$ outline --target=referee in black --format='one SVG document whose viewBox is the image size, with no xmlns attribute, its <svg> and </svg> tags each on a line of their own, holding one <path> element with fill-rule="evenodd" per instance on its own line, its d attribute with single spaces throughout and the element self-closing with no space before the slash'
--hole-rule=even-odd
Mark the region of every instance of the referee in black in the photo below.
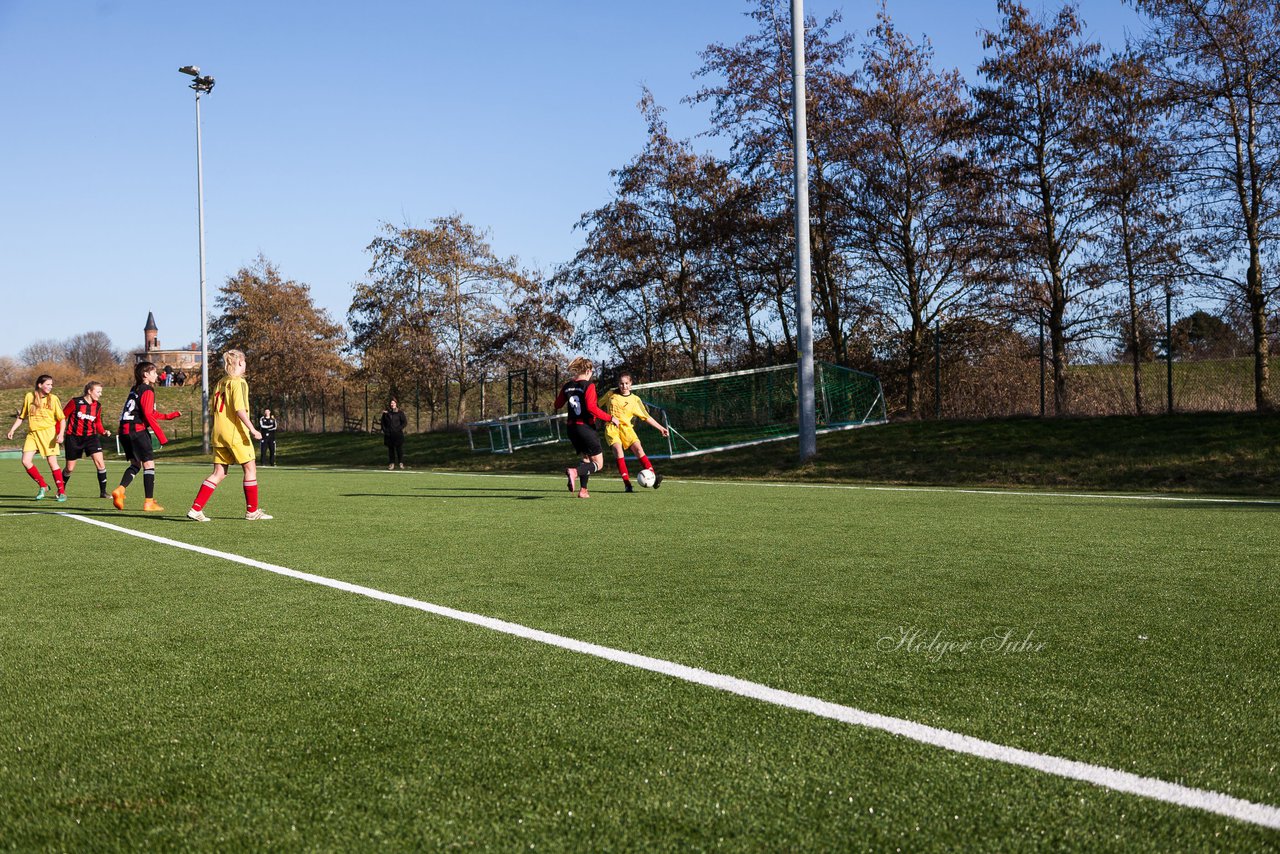
<svg viewBox="0 0 1280 854">
<path fill-rule="evenodd" d="M 261 434 L 260 459 L 265 465 L 275 466 L 276 442 L 276 431 L 278 427 L 277 420 L 273 417 L 270 409 L 265 409 L 259 419 L 258 427 Z"/>
</svg>

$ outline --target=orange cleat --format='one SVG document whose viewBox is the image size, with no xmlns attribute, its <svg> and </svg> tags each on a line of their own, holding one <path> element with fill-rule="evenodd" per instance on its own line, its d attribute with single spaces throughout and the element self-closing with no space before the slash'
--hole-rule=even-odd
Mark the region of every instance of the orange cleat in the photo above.
<svg viewBox="0 0 1280 854">
<path fill-rule="evenodd" d="M 118 486 L 111 494 L 112 501 L 116 509 L 123 510 L 125 506 L 125 497 L 126 491 L 124 486 Z"/>
<path fill-rule="evenodd" d="M 149 498 L 144 500 L 143 510 L 146 512 L 163 512 L 164 508 L 153 499 Z"/>
</svg>

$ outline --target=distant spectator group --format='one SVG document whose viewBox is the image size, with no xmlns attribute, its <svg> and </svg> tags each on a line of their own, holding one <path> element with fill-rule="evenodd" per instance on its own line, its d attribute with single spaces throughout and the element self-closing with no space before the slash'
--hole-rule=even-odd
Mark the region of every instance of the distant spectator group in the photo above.
<svg viewBox="0 0 1280 854">
<path fill-rule="evenodd" d="M 187 377 L 185 371 L 181 369 L 175 370 L 170 365 L 165 365 L 159 374 L 158 379 L 160 385 L 166 387 L 173 386 L 184 387 Z"/>
</svg>

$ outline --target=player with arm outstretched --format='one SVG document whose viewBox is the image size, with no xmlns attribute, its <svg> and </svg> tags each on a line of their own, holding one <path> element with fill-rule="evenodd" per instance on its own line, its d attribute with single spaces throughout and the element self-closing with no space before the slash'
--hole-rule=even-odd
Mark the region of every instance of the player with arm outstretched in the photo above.
<svg viewBox="0 0 1280 854">
<path fill-rule="evenodd" d="M 668 436 L 669 430 L 652 417 L 639 397 L 632 393 L 633 375 L 626 371 L 620 375 L 617 389 L 607 392 L 600 402 L 601 408 L 609 413 L 617 423 L 605 426 L 605 438 L 615 452 L 617 466 L 627 493 L 634 492 L 625 460 L 625 454 L 628 449 L 637 456 L 643 468 L 654 473 L 653 488 L 659 488 L 664 477 L 655 471 L 634 429 L 635 419 L 643 420 L 659 432 L 664 438 Z"/>
<path fill-rule="evenodd" d="M 603 453 L 596 427 L 597 419 L 616 425 L 618 421 L 600 408 L 596 398 L 596 388 L 591 379 L 594 369 L 594 363 L 585 357 L 578 357 L 571 362 L 568 368 L 571 379 L 563 385 L 553 405 L 558 409 L 564 405 L 567 409 L 568 435 L 574 447 L 582 456 L 581 462 L 565 469 L 570 493 L 576 490 L 579 498 L 590 498 L 587 487 L 590 475 L 600 470 L 603 465 Z"/>
<path fill-rule="evenodd" d="M 140 471 L 143 473 L 145 498 L 143 508 L 144 512 L 161 512 L 165 509 L 154 500 L 155 484 L 155 470 L 154 453 L 150 433 L 153 432 L 162 447 L 168 440 L 159 421 L 180 418 L 180 411 L 161 413 L 155 410 L 155 396 L 153 386 L 158 378 L 158 368 L 153 362 L 143 361 L 134 366 L 135 382 L 122 409 L 118 434 L 129 464 L 123 475 L 119 486 L 111 493 L 114 506 L 123 511 L 125 504 L 126 490 Z"/>
</svg>

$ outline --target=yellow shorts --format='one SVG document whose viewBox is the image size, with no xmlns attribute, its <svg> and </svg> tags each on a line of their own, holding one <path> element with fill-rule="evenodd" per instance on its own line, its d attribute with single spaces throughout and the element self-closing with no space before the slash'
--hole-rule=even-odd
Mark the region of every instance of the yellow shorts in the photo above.
<svg viewBox="0 0 1280 854">
<path fill-rule="evenodd" d="M 34 451 L 41 457 L 58 456 L 58 446 L 55 442 L 57 431 L 53 427 L 48 429 L 35 431 L 29 430 L 25 439 L 23 449 L 24 454 Z"/>
<path fill-rule="evenodd" d="M 227 466 L 236 465 L 242 465 L 255 459 L 255 453 L 252 445 L 243 445 L 229 446 L 215 445 L 213 449 L 213 463 Z"/>
<path fill-rule="evenodd" d="M 620 443 L 624 449 L 630 448 L 632 444 L 638 441 L 638 437 L 633 427 L 622 422 L 618 427 L 614 427 L 611 423 L 605 426 L 605 436 L 607 444 L 612 445 Z"/>
</svg>

